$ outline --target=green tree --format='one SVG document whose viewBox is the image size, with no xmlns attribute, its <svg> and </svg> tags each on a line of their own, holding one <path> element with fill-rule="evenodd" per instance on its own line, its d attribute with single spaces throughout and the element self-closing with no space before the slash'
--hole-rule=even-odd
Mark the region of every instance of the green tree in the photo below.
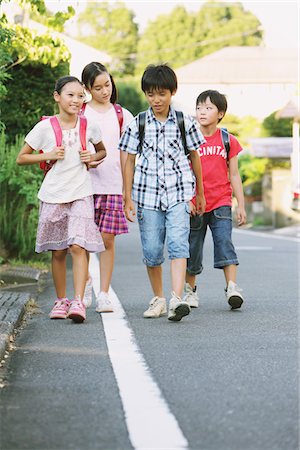
<svg viewBox="0 0 300 450">
<path fill-rule="evenodd" d="M 193 39 L 199 44 L 195 49 L 195 56 L 199 58 L 228 46 L 256 46 L 261 43 L 263 35 L 260 22 L 252 13 L 245 10 L 242 4 L 238 2 L 234 3 L 222 3 L 214 1 L 207 1 L 195 16 L 195 25 Z"/>
<path fill-rule="evenodd" d="M 261 23 L 252 13 L 246 11 L 240 3 L 224 3 L 209 1 L 202 6 L 197 13 L 188 13 L 183 6 L 177 7 L 168 15 L 159 15 L 156 20 L 150 22 L 139 42 L 138 47 L 136 73 L 140 74 L 149 63 L 167 62 L 175 68 L 181 66 L 227 46 L 259 45 L 262 39 Z"/>
<path fill-rule="evenodd" d="M 273 112 L 272 114 L 265 118 L 262 124 L 265 136 L 282 137 L 291 137 L 292 135 L 292 125 L 293 119 L 284 118 L 278 119 L 276 117 L 276 113 L 278 112 Z"/>
<path fill-rule="evenodd" d="M 194 20 L 193 16 L 186 11 L 185 7 L 179 6 L 174 9 L 169 15 L 165 14 L 158 16 L 156 20 L 150 22 L 140 39 L 138 44 L 136 72 L 140 74 L 149 63 L 167 62 L 173 67 L 185 64 L 193 60 L 195 49 L 193 45 Z"/>
<path fill-rule="evenodd" d="M 118 98 L 118 102 L 127 109 L 135 116 L 140 112 L 148 108 L 148 104 L 142 91 L 138 84 L 141 83 L 132 79 L 130 80 L 121 80 L 117 82 Z"/>
<path fill-rule="evenodd" d="M 54 111 L 49 109 L 49 101 L 53 102 L 48 92 L 53 90 L 54 82 L 57 77 L 67 73 L 70 54 L 63 42 L 57 37 L 53 36 L 50 30 L 43 35 L 20 24 L 10 24 L 3 15 L 0 19 L 0 34 L 1 38 L 0 53 L 0 95 L 1 99 L 0 118 L 0 125 L 5 125 L 8 141 L 13 141 L 18 134 L 25 133 L 37 121 L 41 110 L 43 114 Z M 43 0 L 24 0 L 20 3 L 25 11 L 29 8 L 37 14 L 46 12 Z M 62 18 L 59 14 L 52 17 L 53 25 L 57 17 L 57 23 L 61 24 Z M 19 114 L 20 107 L 25 114 Z M 64 18 L 70 17 L 70 11 Z"/>
<path fill-rule="evenodd" d="M 112 68 L 112 72 L 119 75 L 133 74 L 134 68 L 134 55 L 136 54 L 138 35 L 138 29 L 137 25 L 134 21 L 134 16 L 133 12 L 127 9 L 124 4 L 120 3 L 105 2 L 93 3 L 87 5 L 86 9 L 79 15 L 78 22 L 78 34 L 77 38 L 81 41 L 98 49 L 108 52 L 113 58 L 114 62 Z"/>
</svg>

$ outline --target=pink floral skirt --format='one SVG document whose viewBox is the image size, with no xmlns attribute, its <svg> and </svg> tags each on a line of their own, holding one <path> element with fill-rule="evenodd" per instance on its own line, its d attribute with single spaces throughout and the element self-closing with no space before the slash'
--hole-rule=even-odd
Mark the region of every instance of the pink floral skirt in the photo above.
<svg viewBox="0 0 300 450">
<path fill-rule="evenodd" d="M 90 252 L 100 252 L 105 250 L 104 244 L 100 233 L 94 221 L 94 211 L 93 196 L 89 196 L 69 203 L 59 204 L 53 204 L 40 202 L 39 219 L 36 242 L 36 252 L 39 253 L 50 250 L 61 250 L 66 249 L 75 244 L 85 249 Z"/>
</svg>

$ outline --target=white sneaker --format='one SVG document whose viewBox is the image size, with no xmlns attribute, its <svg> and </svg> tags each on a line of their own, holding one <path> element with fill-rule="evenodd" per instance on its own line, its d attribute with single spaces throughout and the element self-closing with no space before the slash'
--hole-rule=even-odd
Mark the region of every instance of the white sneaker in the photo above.
<svg viewBox="0 0 300 450">
<path fill-rule="evenodd" d="M 163 315 L 167 313 L 166 299 L 164 298 L 159 297 L 155 296 L 150 302 L 149 307 L 143 314 L 143 318 L 158 318 Z"/>
<path fill-rule="evenodd" d="M 225 288 L 225 295 L 229 305 L 231 306 L 231 309 L 236 309 L 240 308 L 243 302 L 243 297 L 241 293 L 242 289 L 238 287 L 239 286 L 235 283 L 231 281 L 229 281 L 227 288 L 226 290 Z"/>
<path fill-rule="evenodd" d="M 82 301 L 85 307 L 90 307 L 92 303 L 93 292 L 93 288 L 92 279 L 90 276 L 86 283 L 83 299 Z"/>
<path fill-rule="evenodd" d="M 184 301 L 173 292 L 172 293 L 172 297 L 169 304 L 169 308 L 168 319 L 174 321 L 180 321 L 182 318 L 190 313 L 190 308 L 189 304 L 185 301 Z"/>
<path fill-rule="evenodd" d="M 107 312 L 114 312 L 113 305 L 109 297 L 108 293 L 101 291 L 98 295 L 96 300 L 97 304 L 96 308 L 96 312 L 102 313 Z"/>
<path fill-rule="evenodd" d="M 183 300 L 188 303 L 191 308 L 198 308 L 199 306 L 199 299 L 198 295 L 196 291 L 197 287 L 195 285 L 195 288 L 192 288 L 189 283 L 185 283 L 184 291 L 185 293 Z"/>
</svg>

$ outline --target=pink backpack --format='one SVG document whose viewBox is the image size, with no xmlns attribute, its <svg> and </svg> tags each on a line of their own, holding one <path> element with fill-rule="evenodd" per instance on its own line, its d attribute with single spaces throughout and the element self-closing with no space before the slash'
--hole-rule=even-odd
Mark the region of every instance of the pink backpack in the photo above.
<svg viewBox="0 0 300 450">
<path fill-rule="evenodd" d="M 51 126 L 55 135 L 56 145 L 58 147 L 62 145 L 62 130 L 58 120 L 56 116 L 42 116 L 40 120 L 50 119 Z M 79 117 L 80 123 L 80 127 L 79 131 L 81 146 L 83 151 L 86 151 L 87 147 L 86 142 L 86 138 L 87 120 L 84 116 L 80 115 Z M 45 176 L 55 163 L 57 161 L 55 160 L 47 162 L 48 161 L 43 161 L 40 163 L 40 167 L 44 172 Z M 39 153 L 44 153 L 43 150 L 40 150 Z"/>
<path fill-rule="evenodd" d="M 122 133 L 123 119 L 123 110 L 121 106 L 121 105 L 114 103 L 113 106 L 117 115 L 118 120 L 120 129 L 120 137 Z M 84 103 L 81 110 L 81 114 L 84 115 L 84 112 L 86 108 L 87 103 Z"/>
</svg>

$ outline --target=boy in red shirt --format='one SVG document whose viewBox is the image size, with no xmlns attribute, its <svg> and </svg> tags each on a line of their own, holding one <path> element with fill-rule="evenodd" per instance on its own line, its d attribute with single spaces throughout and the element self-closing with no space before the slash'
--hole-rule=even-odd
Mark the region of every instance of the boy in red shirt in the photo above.
<svg viewBox="0 0 300 450">
<path fill-rule="evenodd" d="M 223 141 L 221 131 L 217 126 L 225 115 L 227 108 L 227 101 L 225 96 L 214 90 L 206 90 L 199 95 L 196 102 L 196 114 L 200 129 L 205 138 L 206 142 L 200 146 L 198 152 L 201 159 L 206 207 L 204 215 L 197 215 L 193 201 L 191 204 L 191 223 L 189 240 L 190 244 L 190 257 L 187 262 L 187 266 L 185 290 L 186 294 L 184 300 L 188 302 L 191 307 L 198 307 L 199 299 L 196 290 L 196 276 L 202 272 L 203 248 L 207 227 L 211 229 L 214 245 L 214 267 L 223 269 L 226 281 L 225 296 L 232 310 L 240 308 L 243 302 L 241 290 L 236 284 L 237 266 L 239 264 L 232 241 L 232 218 L 231 209 L 233 192 L 237 200 L 237 206 L 236 213 L 239 226 L 246 223 L 243 188 L 238 168 L 237 154 L 243 149 L 233 135 L 229 135 L 230 150 L 228 156 Z"/>
</svg>

